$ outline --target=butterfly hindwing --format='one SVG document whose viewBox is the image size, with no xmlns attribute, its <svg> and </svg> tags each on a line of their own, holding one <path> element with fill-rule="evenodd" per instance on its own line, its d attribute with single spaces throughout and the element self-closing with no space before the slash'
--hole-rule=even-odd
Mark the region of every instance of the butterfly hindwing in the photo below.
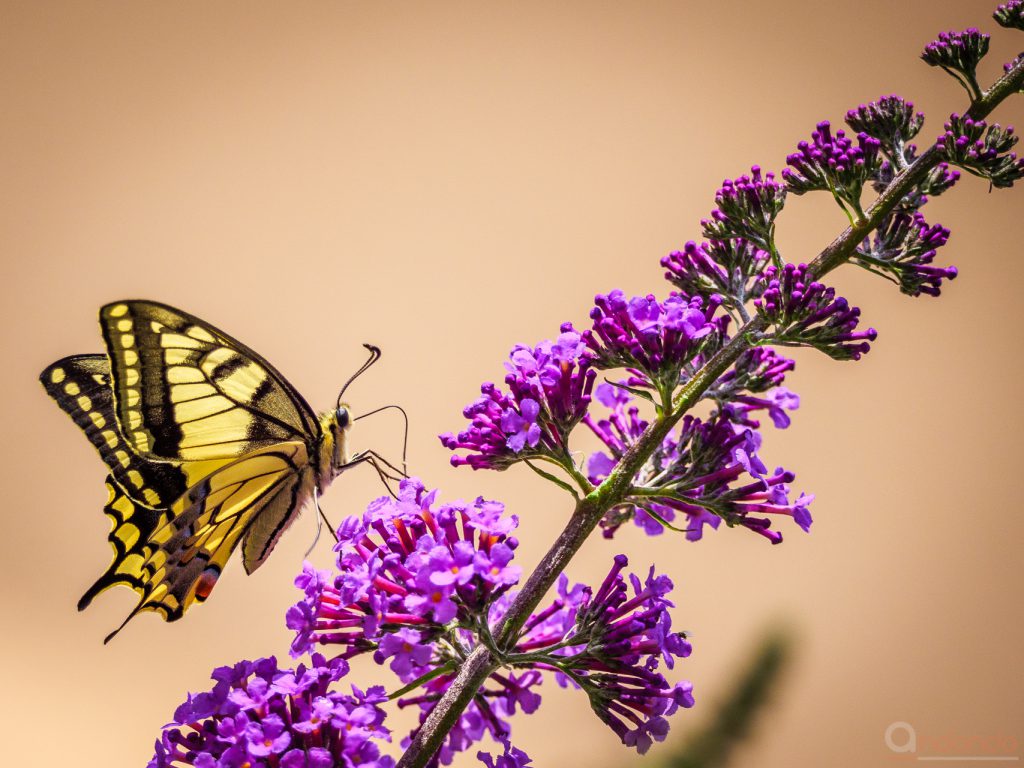
<svg viewBox="0 0 1024 768">
<path fill-rule="evenodd" d="M 121 301 L 101 308 L 101 325 L 110 358 L 115 409 L 124 436 L 141 457 L 197 461 L 237 457 L 270 445 L 297 440 L 308 443 L 319 435 L 319 423 L 306 401 L 268 362 L 241 343 L 199 319 L 165 305 L 146 301 Z"/>
<path fill-rule="evenodd" d="M 89 605 L 94 597 L 115 584 L 124 584 L 144 596 L 146 584 L 143 573 L 143 566 L 147 558 L 147 544 L 152 533 L 167 523 L 169 516 L 167 510 L 151 508 L 132 498 L 112 475 L 105 480 L 109 498 L 104 510 L 113 523 L 109 539 L 114 551 L 112 561 L 107 570 L 80 599 L 77 609 L 82 610 Z"/>
<path fill-rule="evenodd" d="M 111 577 L 134 588 L 141 594 L 140 602 L 125 621 L 146 610 L 159 611 L 168 622 L 180 618 L 192 603 L 205 600 L 236 546 L 245 537 L 244 551 L 252 547 L 252 559 L 246 557 L 246 568 L 249 573 L 263 562 L 281 533 L 293 519 L 311 492 L 313 482 L 306 445 L 300 441 L 291 441 L 255 451 L 217 470 L 192 487 L 168 509 L 166 519 L 149 533 L 136 569 L 133 560 L 131 577 Z"/>
<path fill-rule="evenodd" d="M 189 484 L 189 477 L 179 463 L 147 461 L 139 456 L 123 436 L 115 412 L 111 387 L 109 363 L 105 355 L 76 355 L 59 360 L 46 368 L 39 377 L 47 392 L 84 432 L 108 466 L 121 494 L 151 508 L 169 505 L 184 493 Z"/>
</svg>

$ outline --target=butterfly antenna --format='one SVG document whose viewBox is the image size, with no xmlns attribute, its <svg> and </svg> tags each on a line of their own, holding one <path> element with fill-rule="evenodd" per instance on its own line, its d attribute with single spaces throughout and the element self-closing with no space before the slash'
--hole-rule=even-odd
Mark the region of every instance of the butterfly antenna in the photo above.
<svg viewBox="0 0 1024 768">
<path fill-rule="evenodd" d="M 341 407 L 341 401 L 344 394 L 348 387 L 363 373 L 381 358 L 381 350 L 377 347 L 371 344 L 362 344 L 370 353 L 368 360 L 345 382 L 338 397 L 337 403 L 337 407 Z"/>
<path fill-rule="evenodd" d="M 392 409 L 398 410 L 402 415 L 404 422 L 403 449 L 402 454 L 402 474 L 408 477 L 407 468 L 407 453 L 409 429 L 409 418 L 407 412 L 400 406 L 396 404 L 391 404 L 376 409 L 357 417 L 352 421 L 357 421 L 363 418 L 376 414 L 385 410 Z"/>
</svg>

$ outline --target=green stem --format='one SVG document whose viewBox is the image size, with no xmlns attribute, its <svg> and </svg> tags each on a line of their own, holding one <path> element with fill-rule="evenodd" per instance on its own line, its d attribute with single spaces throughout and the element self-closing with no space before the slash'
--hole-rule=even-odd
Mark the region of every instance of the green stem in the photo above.
<svg viewBox="0 0 1024 768">
<path fill-rule="evenodd" d="M 738 358 L 766 326 L 758 315 L 745 324 L 723 348 L 709 359 L 679 391 L 674 398 L 672 411 L 656 418 L 627 451 L 606 480 L 578 501 L 568 523 L 515 598 L 495 633 L 499 648 L 511 649 L 522 627 L 566 566 L 597 526 L 605 513 L 623 501 L 631 489 L 634 476 L 662 442 L 672 428 L 703 394 Z M 396 768 L 424 768 L 442 741 L 486 679 L 500 664 L 482 644 L 472 652 L 412 740 Z M 867 235 L 942 158 L 941 152 L 933 145 L 896 177 L 867 210 L 863 219 L 849 226 L 813 260 L 809 268 L 819 278 L 847 261 Z M 981 97 L 973 102 L 966 114 L 974 120 L 983 119 L 1004 99 L 1024 86 L 1024 61 L 1023 57 Z"/>
</svg>

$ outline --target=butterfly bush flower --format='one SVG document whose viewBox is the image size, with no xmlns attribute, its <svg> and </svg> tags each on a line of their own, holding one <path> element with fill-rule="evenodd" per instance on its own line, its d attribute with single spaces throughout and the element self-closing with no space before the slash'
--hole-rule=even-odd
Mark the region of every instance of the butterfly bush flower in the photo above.
<svg viewBox="0 0 1024 768">
<path fill-rule="evenodd" d="M 978 65 L 989 49 L 990 36 L 972 27 L 960 32 L 954 31 L 940 33 L 936 39 L 927 45 L 921 55 L 922 60 L 931 66 L 939 67 L 963 85 L 973 100 L 982 94 L 976 78 Z"/>
<path fill-rule="evenodd" d="M 847 111 L 846 122 L 853 131 L 865 134 L 880 141 L 880 149 L 889 159 L 902 167 L 905 160 L 905 147 L 919 132 L 924 122 L 924 113 L 914 111 L 914 104 L 896 95 L 882 96 L 878 101 L 860 105 L 855 109 Z"/>
<path fill-rule="evenodd" d="M 791 501 L 788 485 L 796 476 L 780 468 L 770 472 L 758 454 L 761 446 L 760 423 L 751 417 L 756 411 L 767 411 L 778 429 L 790 425 L 789 412 L 799 407 L 799 397 L 783 387 L 776 387 L 761 397 L 741 394 L 707 420 L 686 415 L 675 432 L 670 433 L 634 479 L 634 491 L 625 502 L 609 511 L 601 523 L 606 537 L 611 538 L 620 526 L 631 519 L 649 535 L 659 535 L 667 526 L 684 532 L 690 541 L 701 540 L 705 524 L 717 529 L 722 520 L 751 530 L 778 544 L 783 538 L 779 532 L 771 529 L 771 516 L 791 516 L 804 531 L 811 525 L 809 506 L 814 497 L 803 494 Z M 588 474 L 594 484 L 604 479 L 648 425 L 626 394 L 598 387 L 597 398 L 611 410 L 607 418 L 599 420 L 590 415 L 585 422 L 607 449 L 593 453 L 588 461 Z M 772 361 L 785 360 L 773 355 Z"/>
<path fill-rule="evenodd" d="M 451 621 L 468 624 L 487 609 L 488 603 L 518 581 L 521 569 L 511 564 L 518 541 L 509 535 L 519 523 L 515 516 L 503 517 L 504 505 L 479 498 L 471 504 L 457 503 L 435 506 L 437 491 L 428 492 L 417 478 L 402 480 L 397 499 L 385 496 L 371 503 L 361 518 L 351 516 L 338 528 L 337 576 L 307 566 L 295 582 L 306 596 L 288 611 L 287 625 L 297 633 L 291 652 L 297 656 L 324 645 L 343 646 L 342 657 L 375 649 L 378 663 L 390 660 L 391 668 L 399 674 L 414 672 L 431 659 L 417 647 L 442 632 Z"/>
<path fill-rule="evenodd" d="M 481 388 L 482 396 L 464 410 L 464 416 L 471 421 L 467 429 L 457 434 L 447 433 L 439 436 L 443 445 L 451 450 L 466 449 L 469 454 L 452 456 L 453 466 L 468 465 L 473 468 L 504 469 L 517 461 L 545 456 L 563 459 L 567 454 L 568 435 L 585 414 L 596 374 L 593 368 L 592 356 L 578 333 L 564 332 L 554 341 L 545 341 L 535 347 L 517 345 L 510 354 L 505 381 L 507 392 L 492 383 L 485 383 Z"/>
<path fill-rule="evenodd" d="M 389 731 L 382 725 L 386 715 L 380 706 L 386 699 L 383 688 L 374 687 L 364 692 L 352 685 L 350 694 L 331 689 L 349 672 L 348 664 L 342 659 L 328 660 L 314 653 L 308 666 L 300 663 L 295 669 L 281 669 L 273 657 L 217 668 L 213 673 L 214 686 L 210 691 L 191 695 L 176 711 L 172 722 L 164 727 L 148 768 L 240 766 L 278 766 L 282 768 L 330 768 L 343 765 L 357 765 L 369 768 L 393 768 L 393 759 L 380 753 L 379 741 L 390 741 Z"/>
<path fill-rule="evenodd" d="M 938 249 L 946 244 L 951 231 L 938 224 L 929 225 L 922 214 L 899 211 L 883 218 L 874 235 L 866 238 L 853 257 L 854 262 L 897 283 L 903 293 L 913 296 L 925 295 L 940 296 L 943 281 L 956 279 L 958 272 L 955 266 L 940 267 L 932 265 Z"/>
<path fill-rule="evenodd" d="M 551 652 L 533 651 L 537 655 L 547 655 L 544 665 L 556 670 L 560 684 L 581 688 L 588 696 L 593 710 L 625 744 L 644 754 L 654 741 L 662 741 L 670 730 L 667 718 L 679 708 L 693 706 L 692 686 L 686 680 L 672 685 L 657 669 L 663 663 L 667 669 L 673 669 L 676 660 L 690 656 L 691 647 L 684 633 L 674 632 L 668 609 L 674 605 L 667 597 L 673 586 L 669 577 L 656 575 L 652 567 L 645 581 L 629 574 L 628 583 L 622 572 L 628 561 L 624 555 L 618 555 L 605 579 L 596 591 L 586 587 L 579 587 L 538 615 L 558 615 L 562 622 L 548 622 L 544 628 L 547 642 L 555 644 Z"/>
<path fill-rule="evenodd" d="M 989 127 L 985 121 L 976 121 L 954 113 L 945 124 L 945 132 L 939 137 L 937 144 L 951 162 L 972 174 L 988 179 L 994 187 L 1010 187 L 1024 175 L 1024 158 L 1019 159 L 1011 150 L 1019 141 L 1011 125 L 1004 129 L 996 123 Z"/>
<path fill-rule="evenodd" d="M 752 166 L 750 176 L 743 175 L 734 180 L 726 179 L 715 196 L 716 209 L 712 211 L 710 219 L 701 220 L 704 236 L 710 240 L 746 239 L 769 253 L 775 254 L 774 233 L 775 219 L 785 206 L 786 186 L 776 181 L 773 173 L 762 174 L 760 166 Z"/>
<path fill-rule="evenodd" d="M 782 386 L 787 373 L 795 369 L 795 361 L 781 355 L 770 347 L 760 346 L 748 349 L 740 356 L 730 370 L 723 374 L 705 394 L 706 398 L 714 401 L 721 407 L 748 394 L 763 393 Z"/>
<path fill-rule="evenodd" d="M 745 319 L 744 306 L 748 300 L 755 298 L 756 278 L 770 262 L 770 253 L 742 237 L 726 240 L 712 240 L 698 244 L 693 241 L 687 242 L 682 251 L 675 251 L 662 259 L 661 264 L 665 269 L 665 277 L 685 294 L 692 296 L 702 296 L 709 299 L 716 295 L 727 310 L 739 314 L 740 319 Z"/>
<path fill-rule="evenodd" d="M 769 266 L 763 278 L 765 285 L 762 295 L 755 303 L 758 312 L 774 328 L 770 335 L 775 343 L 791 346 L 812 346 L 839 360 L 858 359 L 870 350 L 869 341 L 874 341 L 878 333 L 872 328 L 858 332 L 860 308 L 850 307 L 845 299 L 836 296 L 833 289 L 813 280 L 806 265 L 787 265 L 781 271 Z"/>
<path fill-rule="evenodd" d="M 478 760 L 489 768 L 530 768 L 532 764 L 530 757 L 523 751 L 512 746 L 508 740 L 503 741 L 504 753 L 496 758 L 492 754 L 481 751 L 477 753 Z"/>
<path fill-rule="evenodd" d="M 659 396 L 656 404 L 666 408 L 670 403 L 672 393 L 679 383 L 681 370 L 702 352 L 714 347 L 724 338 L 728 317 L 714 317 L 722 299 L 716 295 L 706 300 L 699 297 L 690 298 L 675 292 L 662 302 L 652 295 L 628 298 L 617 289 L 606 295 L 598 295 L 591 313 L 592 329 L 583 331 L 581 338 L 593 355 L 593 366 L 598 369 L 626 368 L 630 375 L 624 384 L 630 388 L 653 389 Z M 562 331 L 575 332 L 570 324 L 565 324 Z"/>
<path fill-rule="evenodd" d="M 840 205 L 861 213 L 860 199 L 865 184 L 874 177 L 881 162 L 880 153 L 881 141 L 863 132 L 858 133 L 856 145 L 842 129 L 832 133 L 830 121 L 822 121 L 812 133 L 810 142 L 804 141 L 799 142 L 797 152 L 787 156 L 787 164 L 792 167 L 783 170 L 782 175 L 788 190 L 798 195 L 818 190 L 831 192 Z"/>
<path fill-rule="evenodd" d="M 347 669 L 346 657 L 371 651 L 377 664 L 387 664 L 405 686 L 397 695 L 398 707 L 419 707 L 421 723 L 449 687 L 462 660 L 481 642 L 492 642 L 489 628 L 499 624 L 514 596 L 510 589 L 519 579 L 519 569 L 510 564 L 516 543 L 509 535 L 518 524 L 497 501 L 437 505 L 435 492 L 428 492 L 417 479 L 403 480 L 397 500 L 386 496 L 372 503 L 361 518 L 349 518 L 338 528 L 337 574 L 317 571 L 307 564 L 296 582 L 305 597 L 287 613 L 288 626 L 296 632 L 293 654 L 338 648 L 338 655 L 329 663 L 316 654 L 317 663 Z M 511 715 L 536 712 L 542 701 L 538 689 L 546 673 L 555 673 L 561 683 L 583 676 L 589 696 L 600 696 L 602 717 L 626 738 L 618 720 L 634 723 L 628 743 L 644 747 L 668 729 L 663 719 L 687 698 L 655 672 L 657 655 L 671 667 L 675 657 L 689 655 L 689 645 L 671 631 L 667 595 L 672 582 L 652 574 L 644 587 L 635 577 L 632 600 L 607 598 L 608 583 L 596 593 L 605 601 L 597 608 L 589 601 L 593 590 L 580 584 L 570 587 L 563 573 L 553 602 L 525 623 L 508 654 L 508 667 L 493 672 L 449 733 L 436 757 L 444 765 L 488 736 L 507 747 L 496 765 L 514 765 L 529 758 L 508 745 Z M 284 732 L 264 723 L 263 741 L 283 750 Z M 246 693 L 255 708 L 264 705 L 267 686 Z M 580 625 L 580 612 L 589 606 L 586 622 Z M 639 666 L 640 654 L 649 658 Z"/>
<path fill-rule="evenodd" d="M 999 5 L 993 16 L 1000 25 L 1007 28 L 1015 28 L 1019 30 L 1024 30 L 1024 0 L 1009 0 L 1009 2 Z"/>
</svg>

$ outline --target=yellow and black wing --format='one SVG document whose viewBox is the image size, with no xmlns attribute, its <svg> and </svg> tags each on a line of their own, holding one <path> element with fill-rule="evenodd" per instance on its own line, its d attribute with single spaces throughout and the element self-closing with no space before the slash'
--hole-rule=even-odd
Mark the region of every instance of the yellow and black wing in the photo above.
<svg viewBox="0 0 1024 768">
<path fill-rule="evenodd" d="M 67 357 L 48 366 L 39 377 L 46 391 L 82 430 L 110 469 L 112 478 L 124 494 L 138 503 L 155 508 L 169 505 L 181 496 L 202 472 L 208 473 L 217 466 L 191 467 L 187 473 L 180 462 L 162 461 L 156 462 L 141 458 L 123 436 L 115 412 L 111 386 L 110 367 L 106 355 L 85 354 Z"/>
<path fill-rule="evenodd" d="M 134 616 L 145 610 L 157 611 L 168 621 L 178 620 L 192 603 L 206 599 L 234 549 L 241 540 L 246 571 L 251 572 L 262 563 L 312 491 L 313 479 L 305 443 L 293 441 L 257 450 L 222 467 L 193 486 L 157 518 L 145 541 L 128 550 L 125 556 L 115 562 L 104 578 L 131 586 L 140 596 L 140 602 L 121 626 L 107 637 L 107 642 Z M 146 513 L 136 505 L 132 516 Z M 125 499 L 112 498 L 108 508 Z"/>
<path fill-rule="evenodd" d="M 309 405 L 276 369 L 246 346 L 196 317 L 157 302 L 131 300 L 112 303 L 100 309 L 100 320 L 110 362 L 115 410 L 124 436 L 139 456 L 160 460 L 199 461 L 235 458 L 268 446 L 295 440 L 311 445 L 320 434 L 319 422 Z"/>
</svg>

